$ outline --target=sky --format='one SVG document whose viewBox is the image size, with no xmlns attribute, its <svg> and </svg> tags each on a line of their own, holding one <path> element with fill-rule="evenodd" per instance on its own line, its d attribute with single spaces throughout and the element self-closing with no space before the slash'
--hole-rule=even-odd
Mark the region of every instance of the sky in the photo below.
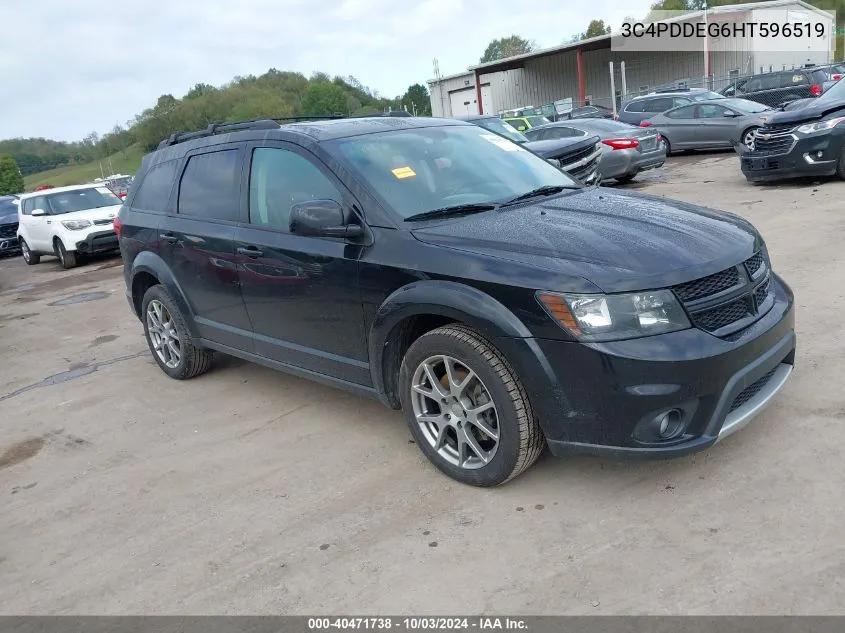
<svg viewBox="0 0 845 633">
<path fill-rule="evenodd" d="M 557 0 L 553 2 L 506 2 L 502 0 L 320 0 L 122 0 L 0 0 L 0 25 L 4 26 L 0 47 L 0 138 L 41 136 L 66 141 L 80 140 L 93 130 L 101 134 L 126 123 L 166 93 L 181 98 L 195 83 L 224 84 L 237 75 L 262 74 L 270 68 L 301 72 L 307 76 L 316 71 L 345 76 L 352 75 L 384 96 L 401 95 L 412 83 L 424 83 L 433 77 L 432 60 L 437 57 L 442 75 L 458 73 L 477 63 L 490 40 L 514 34 L 536 41 L 539 47 L 555 46 L 584 30 L 592 18 L 603 19 L 617 30 L 625 16 L 644 17 L 652 0 Z"/>
</svg>

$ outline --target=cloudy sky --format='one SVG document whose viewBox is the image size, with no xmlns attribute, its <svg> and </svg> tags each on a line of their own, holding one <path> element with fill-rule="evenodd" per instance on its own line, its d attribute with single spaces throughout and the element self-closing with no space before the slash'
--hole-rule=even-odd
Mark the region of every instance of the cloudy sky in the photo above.
<svg viewBox="0 0 845 633">
<path fill-rule="evenodd" d="M 220 85 L 237 75 L 261 74 L 271 67 L 310 74 L 317 69 L 332 75 L 355 75 L 362 83 L 389 97 L 403 93 L 408 85 L 432 78 L 432 58 L 438 58 L 443 75 L 460 72 L 476 62 L 491 39 L 514 34 L 535 40 L 540 47 L 554 46 L 585 29 L 591 18 L 603 19 L 617 29 L 626 15 L 644 16 L 652 0 L 557 0 L 550 2 L 506 2 L 502 0 L 267 0 L 73 0 L 0 0 L 0 24 L 5 26 L 0 42 L 0 138 L 38 136 L 77 141 L 92 130 L 102 133 L 130 119 L 168 92 L 179 98 L 198 82 Z"/>
</svg>

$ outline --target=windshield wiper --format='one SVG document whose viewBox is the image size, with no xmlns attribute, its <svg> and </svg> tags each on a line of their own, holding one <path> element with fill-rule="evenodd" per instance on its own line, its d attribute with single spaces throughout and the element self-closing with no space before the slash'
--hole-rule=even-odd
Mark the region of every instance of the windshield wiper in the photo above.
<svg viewBox="0 0 845 633">
<path fill-rule="evenodd" d="M 580 187 L 573 186 L 553 185 L 544 185 L 509 200 L 501 204 L 500 206 L 505 206 L 520 202 L 535 197 L 553 195 L 567 189 L 579 189 Z"/>
<path fill-rule="evenodd" d="M 404 219 L 406 221 L 416 221 L 440 217 L 444 217 L 476 213 L 496 209 L 497 205 L 486 203 L 475 203 L 471 204 L 464 204 L 445 207 L 424 212 L 412 215 Z"/>
</svg>

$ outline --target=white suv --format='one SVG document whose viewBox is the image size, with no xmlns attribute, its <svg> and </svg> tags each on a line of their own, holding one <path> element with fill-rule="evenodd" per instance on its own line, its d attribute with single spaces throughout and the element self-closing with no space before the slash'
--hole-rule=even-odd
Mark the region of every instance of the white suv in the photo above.
<svg viewBox="0 0 845 633">
<path fill-rule="evenodd" d="M 117 250 L 119 246 L 113 224 L 122 203 L 121 199 L 105 186 L 88 185 L 54 188 L 20 196 L 18 238 L 24 259 L 29 266 L 39 263 L 41 255 L 56 255 L 64 268 L 71 268 L 77 265 L 80 256 Z"/>
</svg>

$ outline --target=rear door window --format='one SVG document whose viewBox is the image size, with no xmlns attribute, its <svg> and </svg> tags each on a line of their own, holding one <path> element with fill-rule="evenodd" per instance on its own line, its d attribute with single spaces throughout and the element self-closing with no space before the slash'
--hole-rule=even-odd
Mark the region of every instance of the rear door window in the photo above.
<svg viewBox="0 0 845 633">
<path fill-rule="evenodd" d="M 628 103 L 625 107 L 625 112 L 644 112 L 644 100 L 640 100 L 638 101 L 633 101 Z"/>
<path fill-rule="evenodd" d="M 183 215 L 200 217 L 205 219 L 238 222 L 240 197 L 239 192 L 240 150 L 232 149 L 196 155 L 190 157 L 183 173 L 180 185 L 178 201 L 178 214 Z"/>
<path fill-rule="evenodd" d="M 142 210 L 166 212 L 177 167 L 178 161 L 172 160 L 154 166 L 146 173 L 132 201 L 131 206 Z"/>
<path fill-rule="evenodd" d="M 673 107 L 674 105 L 673 97 L 660 97 L 648 100 L 645 111 L 650 112 L 663 112 Z"/>
<path fill-rule="evenodd" d="M 766 90 L 775 89 L 781 87 L 781 73 L 770 73 L 772 74 L 763 75 L 758 78 L 759 84 L 759 90 Z"/>
<path fill-rule="evenodd" d="M 666 117 L 674 119 L 690 119 L 694 118 L 694 105 L 689 105 L 684 107 L 678 108 L 670 111 L 665 114 Z"/>
</svg>

